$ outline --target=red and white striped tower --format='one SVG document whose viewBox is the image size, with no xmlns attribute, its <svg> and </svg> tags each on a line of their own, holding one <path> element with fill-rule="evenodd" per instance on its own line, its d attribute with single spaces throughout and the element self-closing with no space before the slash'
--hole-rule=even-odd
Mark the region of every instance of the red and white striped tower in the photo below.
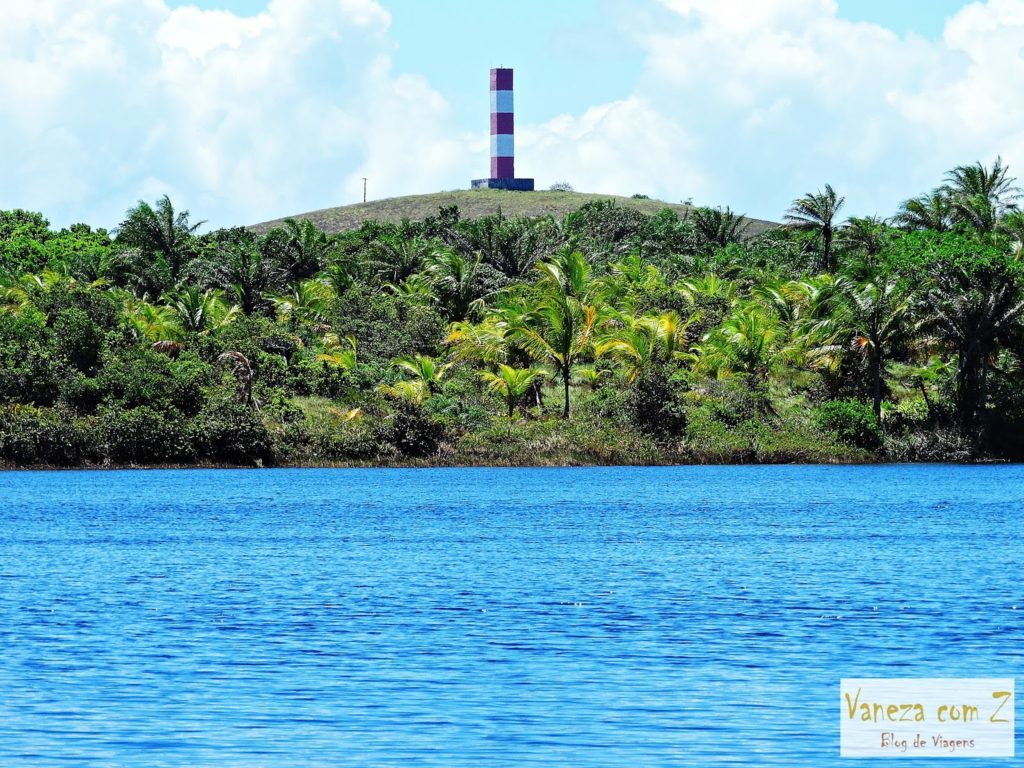
<svg viewBox="0 0 1024 768">
<path fill-rule="evenodd" d="M 534 179 L 515 179 L 514 160 L 514 115 L 513 92 L 513 70 L 509 68 L 495 68 L 490 70 L 490 144 L 491 148 L 490 177 L 486 179 L 479 179 L 472 182 L 472 188 L 486 188 L 529 191 L 534 190 Z"/>
<path fill-rule="evenodd" d="M 515 177 L 514 168 L 514 111 L 513 88 L 513 69 L 497 68 L 490 71 L 490 96 L 491 104 L 490 127 L 491 155 L 491 178 L 502 179 L 510 179 Z"/>
</svg>

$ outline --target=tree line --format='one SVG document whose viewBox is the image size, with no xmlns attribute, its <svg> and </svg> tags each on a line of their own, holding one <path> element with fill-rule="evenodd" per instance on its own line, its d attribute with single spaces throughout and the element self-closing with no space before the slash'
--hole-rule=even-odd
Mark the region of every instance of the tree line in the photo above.
<svg viewBox="0 0 1024 768">
<path fill-rule="evenodd" d="M 327 234 L 310 221 L 290 219 L 264 232 L 239 227 L 200 234 L 201 224 L 165 197 L 152 204 L 140 200 L 112 233 L 80 224 L 56 232 L 39 212 L 0 211 L 0 461 L 10 464 L 437 462 L 441 463 L 944 460 L 1021 457 L 1024 223 L 1015 179 L 1000 160 L 953 168 L 933 191 L 906 201 L 892 217 L 842 217 L 845 199 L 829 185 L 795 200 L 780 226 L 752 236 L 747 219 L 728 209 L 696 208 L 681 216 L 668 208 L 653 217 L 609 201 L 590 202 L 562 217 L 463 219 L 454 205 L 421 222 L 366 222 L 355 231 Z"/>
</svg>

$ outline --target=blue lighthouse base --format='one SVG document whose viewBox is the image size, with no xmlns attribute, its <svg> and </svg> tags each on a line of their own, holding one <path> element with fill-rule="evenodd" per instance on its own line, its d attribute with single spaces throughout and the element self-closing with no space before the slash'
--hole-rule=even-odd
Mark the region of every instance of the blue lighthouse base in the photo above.
<svg viewBox="0 0 1024 768">
<path fill-rule="evenodd" d="M 517 191 L 534 191 L 534 179 L 530 178 L 488 178 L 472 180 L 471 185 L 471 189 L 495 189 Z"/>
</svg>

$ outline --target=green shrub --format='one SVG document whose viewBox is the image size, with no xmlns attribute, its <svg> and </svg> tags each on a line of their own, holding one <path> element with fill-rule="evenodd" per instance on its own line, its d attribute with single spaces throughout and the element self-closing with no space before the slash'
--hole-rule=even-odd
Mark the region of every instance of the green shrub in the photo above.
<svg viewBox="0 0 1024 768">
<path fill-rule="evenodd" d="M 877 449 L 882 443 L 882 429 L 869 403 L 837 400 L 825 403 L 814 410 L 814 421 L 820 429 L 835 434 L 841 441 L 860 448 Z"/>
<path fill-rule="evenodd" d="M 395 405 L 394 410 L 378 423 L 377 439 L 381 442 L 392 445 L 403 456 L 418 458 L 428 457 L 436 454 L 446 432 L 445 425 L 435 418 L 422 406 L 399 401 Z"/>
<path fill-rule="evenodd" d="M 53 328 L 58 350 L 76 369 L 87 374 L 97 366 L 103 346 L 104 336 L 103 332 L 89 317 L 83 310 L 72 307 L 60 311 L 54 321 Z"/>
<path fill-rule="evenodd" d="M 114 463 L 123 464 L 144 464 L 185 461 L 193 459 L 186 426 L 179 417 L 169 415 L 145 406 L 128 409 L 104 409 L 98 414 L 97 421 L 105 458 Z"/>
<path fill-rule="evenodd" d="M 680 397 L 682 383 L 672 377 L 672 371 L 664 366 L 654 366 L 641 374 L 631 385 L 626 405 L 630 420 L 642 432 L 658 437 L 668 437 L 679 436 L 685 431 L 687 422 L 685 408 Z"/>
<path fill-rule="evenodd" d="M 199 458 L 214 462 L 241 465 L 263 464 L 272 461 L 273 454 L 271 437 L 258 413 L 235 400 L 219 399 L 207 404 L 191 422 L 188 429 L 190 443 L 194 446 Z"/>
<path fill-rule="evenodd" d="M 0 407 L 0 463 L 15 465 L 35 465 L 74 466 L 90 459 L 89 450 L 92 440 L 87 422 L 61 410 L 20 405 Z"/>
</svg>

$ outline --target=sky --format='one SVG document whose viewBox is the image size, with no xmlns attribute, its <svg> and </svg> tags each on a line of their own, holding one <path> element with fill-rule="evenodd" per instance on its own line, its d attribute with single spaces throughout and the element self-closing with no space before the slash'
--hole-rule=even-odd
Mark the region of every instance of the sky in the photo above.
<svg viewBox="0 0 1024 768">
<path fill-rule="evenodd" d="M 40 210 L 58 227 L 80 221 L 113 228 L 136 201 L 164 195 L 213 227 L 245 224 L 360 201 L 364 176 L 371 199 L 463 188 L 488 171 L 488 69 L 508 65 L 516 71 L 516 164 L 518 175 L 536 177 L 538 189 L 565 180 L 581 191 L 688 200 L 778 221 L 792 199 L 830 183 L 846 196 L 848 215 L 892 214 L 902 200 L 931 190 L 951 166 L 1003 157 L 1013 169 L 1024 169 L 1024 0 L 515 0 L 192 0 L 0 0 L 0 207 Z"/>
</svg>

